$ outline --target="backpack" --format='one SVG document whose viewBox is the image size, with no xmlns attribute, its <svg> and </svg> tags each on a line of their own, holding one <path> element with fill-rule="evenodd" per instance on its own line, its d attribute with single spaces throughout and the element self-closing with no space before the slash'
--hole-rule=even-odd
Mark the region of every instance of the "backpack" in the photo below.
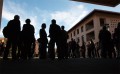
<svg viewBox="0 0 120 74">
<path fill-rule="evenodd" d="M 8 38 L 8 27 L 6 25 L 3 29 L 3 31 L 2 31 L 5 38 Z"/>
</svg>

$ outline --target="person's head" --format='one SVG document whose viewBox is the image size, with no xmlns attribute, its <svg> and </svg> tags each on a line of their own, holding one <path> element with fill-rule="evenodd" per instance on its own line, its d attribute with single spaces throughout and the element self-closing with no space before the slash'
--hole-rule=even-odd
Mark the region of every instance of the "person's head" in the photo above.
<svg viewBox="0 0 120 74">
<path fill-rule="evenodd" d="M 63 31 L 65 27 L 63 26 L 61 26 L 61 28 Z"/>
<path fill-rule="evenodd" d="M 56 24 L 56 20 L 54 19 L 52 19 L 51 23 L 54 24 Z"/>
<path fill-rule="evenodd" d="M 19 20 L 20 19 L 19 15 L 15 15 L 14 18 L 14 20 Z"/>
<path fill-rule="evenodd" d="M 114 32 L 117 32 L 117 28 L 116 29 L 115 27 Z"/>
<path fill-rule="evenodd" d="M 88 44 L 91 44 L 91 41 L 88 41 Z"/>
<path fill-rule="evenodd" d="M 73 41 L 73 38 L 71 38 L 71 41 Z"/>
<path fill-rule="evenodd" d="M 119 21 L 117 27 L 120 28 L 120 23 Z"/>
<path fill-rule="evenodd" d="M 105 26 L 103 26 L 103 30 L 107 30 L 107 27 Z"/>
<path fill-rule="evenodd" d="M 41 27 L 44 29 L 46 28 L 46 24 L 44 22 Z"/>
<path fill-rule="evenodd" d="M 30 24 L 31 20 L 29 19 L 27 19 L 25 20 L 26 24 Z"/>
</svg>

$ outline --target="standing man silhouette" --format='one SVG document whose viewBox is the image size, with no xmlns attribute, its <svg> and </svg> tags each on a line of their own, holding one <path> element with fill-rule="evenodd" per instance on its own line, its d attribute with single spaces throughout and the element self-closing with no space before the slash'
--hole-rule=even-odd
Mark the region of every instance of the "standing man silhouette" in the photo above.
<svg viewBox="0 0 120 74">
<path fill-rule="evenodd" d="M 86 45 L 84 41 L 85 40 L 82 40 L 82 44 L 81 49 L 82 57 L 85 58 L 86 58 L 86 53 L 85 55 L 86 51 Z"/>
<path fill-rule="evenodd" d="M 108 31 L 106 26 L 103 26 L 102 30 L 100 30 L 99 35 L 99 39 L 101 46 L 101 57 L 103 58 L 107 58 L 108 55 L 110 59 L 111 58 L 111 54 L 112 56 L 110 49 L 111 37 L 111 33 Z"/>
<path fill-rule="evenodd" d="M 115 28 L 114 38 L 113 36 L 115 45 L 117 52 L 117 58 L 120 59 L 120 22 L 119 22 L 116 29 Z"/>
<path fill-rule="evenodd" d="M 31 59 L 33 54 L 32 53 L 33 50 L 32 47 L 33 44 L 34 45 L 35 39 L 34 35 L 35 31 L 34 26 L 30 24 L 31 20 L 30 19 L 26 19 L 25 22 L 27 23 L 23 25 L 22 36 L 23 41 L 23 45 L 24 49 L 22 51 L 22 59 L 28 59 L 26 58 Z M 34 47 L 34 46 L 33 46 L 33 47 Z"/>
<path fill-rule="evenodd" d="M 8 29 L 7 27 L 8 31 L 7 29 L 8 32 L 7 43 L 4 53 L 3 59 L 8 59 L 9 50 L 11 47 L 12 45 L 12 59 L 15 60 L 17 59 L 16 52 L 18 45 L 19 37 L 21 29 L 20 23 L 20 19 L 19 21 L 20 17 L 17 15 L 15 15 L 13 20 L 10 20 L 7 25 Z"/>
<path fill-rule="evenodd" d="M 48 42 L 47 35 L 46 30 L 45 32 L 46 24 L 44 22 L 41 27 L 42 27 L 42 30 L 41 28 L 39 32 L 40 40 L 38 41 L 39 43 L 39 54 L 40 52 L 39 57 L 41 59 L 46 59 L 47 57 L 47 46 Z"/>
<path fill-rule="evenodd" d="M 64 28 L 66 27 L 62 26 L 61 27 L 61 48 L 60 52 L 61 50 L 60 54 L 62 59 L 64 58 L 68 58 L 68 52 L 67 43 L 68 35 Z"/>
<path fill-rule="evenodd" d="M 60 59 L 60 53 L 59 55 L 60 49 L 60 33 L 61 31 L 60 26 L 56 24 L 56 20 L 54 18 L 51 22 L 50 29 L 49 27 L 49 32 L 50 36 L 49 34 L 50 39 L 48 53 L 49 51 L 49 56 L 51 59 L 55 59 L 55 51 L 54 46 L 55 48 L 55 42 L 57 46 L 58 59 L 59 57 Z"/>
</svg>

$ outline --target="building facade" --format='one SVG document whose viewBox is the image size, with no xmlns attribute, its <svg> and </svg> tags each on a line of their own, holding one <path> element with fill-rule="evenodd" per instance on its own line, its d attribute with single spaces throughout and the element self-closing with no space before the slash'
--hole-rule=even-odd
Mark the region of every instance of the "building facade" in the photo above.
<svg viewBox="0 0 120 74">
<path fill-rule="evenodd" d="M 87 42 L 91 39 L 93 39 L 95 43 L 99 41 L 98 38 L 99 32 L 104 24 L 107 24 L 108 28 L 112 35 L 114 32 L 114 30 L 117 26 L 118 22 L 120 22 L 120 13 L 116 12 L 107 11 L 101 10 L 95 10 L 97 9 L 94 10 L 91 12 L 85 17 L 74 26 L 69 30 L 68 29 L 68 33 L 69 37 L 68 42 L 71 41 L 71 38 L 75 39 L 76 42 L 79 42 L 79 45 L 83 45 L 82 44 L 83 39 L 86 43 Z"/>
<path fill-rule="evenodd" d="M 0 29 L 1 27 L 1 23 L 2 13 L 3 1 L 4 0 L 0 0 Z"/>
</svg>

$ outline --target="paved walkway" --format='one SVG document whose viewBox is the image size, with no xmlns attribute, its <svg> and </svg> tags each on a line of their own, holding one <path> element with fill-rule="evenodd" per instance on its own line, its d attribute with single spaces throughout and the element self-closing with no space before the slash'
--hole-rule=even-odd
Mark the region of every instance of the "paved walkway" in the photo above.
<svg viewBox="0 0 120 74">
<path fill-rule="evenodd" d="M 59 60 L 53 60 L 55 61 L 49 60 L 41 60 L 35 59 L 36 60 L 31 60 L 21 61 L 23 60 L 13 61 L 12 60 L 6 61 L 0 60 L 0 74 L 120 74 L 120 60 L 116 59 L 82 59 L 78 58 L 80 59 L 75 59 Z"/>
</svg>

